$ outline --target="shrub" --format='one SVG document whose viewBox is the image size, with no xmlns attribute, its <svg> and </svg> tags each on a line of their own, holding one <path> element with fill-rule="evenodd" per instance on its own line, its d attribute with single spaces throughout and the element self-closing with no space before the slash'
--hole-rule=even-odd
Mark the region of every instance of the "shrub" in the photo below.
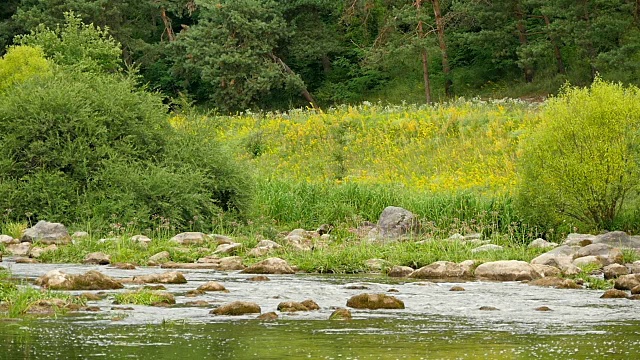
<svg viewBox="0 0 640 360">
<path fill-rule="evenodd" d="M 0 98 L 0 173 L 0 209 L 9 209 L 7 221 L 19 220 L 28 213 L 33 221 L 44 219 L 69 223 L 88 222 L 107 224 L 113 214 L 122 222 L 137 220 L 140 226 L 150 226 L 157 217 L 169 218 L 177 229 L 193 228 L 194 218 L 200 219 L 201 227 L 207 225 L 204 220 L 218 214 L 221 208 L 242 210 L 249 192 L 249 179 L 238 165 L 220 148 L 215 140 L 202 141 L 195 135 L 178 133 L 168 124 L 166 108 L 160 97 L 136 88 L 135 82 L 125 76 L 60 70 L 46 79 L 29 80 L 13 88 Z"/>
<path fill-rule="evenodd" d="M 51 73 L 50 65 L 44 57 L 44 53 L 41 49 L 27 46 L 17 46 L 15 47 L 10 47 L 4 57 L 0 59 L 0 94 L 13 85 L 24 81 L 35 76 L 45 76 Z"/>
<path fill-rule="evenodd" d="M 590 88 L 565 88 L 557 98 L 550 100 L 540 116 L 540 122 L 523 143 L 519 160 L 520 176 L 518 195 L 518 207 L 530 221 L 554 226 L 563 221 L 571 221 L 590 228 L 610 228 L 630 194 L 637 189 L 639 171 L 638 132 L 640 125 L 640 94 L 638 89 L 633 87 L 626 88 L 597 79 Z"/>
</svg>

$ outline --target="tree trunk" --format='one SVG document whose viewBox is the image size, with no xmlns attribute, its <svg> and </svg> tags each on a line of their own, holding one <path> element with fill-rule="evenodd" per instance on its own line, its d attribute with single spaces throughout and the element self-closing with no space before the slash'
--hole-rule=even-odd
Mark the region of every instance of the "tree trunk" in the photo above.
<svg viewBox="0 0 640 360">
<path fill-rule="evenodd" d="M 523 12 L 519 4 L 515 10 L 515 14 L 517 21 L 518 38 L 521 46 L 527 45 L 528 41 L 526 31 L 526 27 Z M 534 71 L 529 64 L 525 64 L 524 69 L 524 73 L 526 82 L 532 82 L 534 73 Z"/>
<path fill-rule="evenodd" d="M 558 73 L 565 74 L 566 74 L 566 70 L 564 64 L 559 47 L 558 46 L 554 36 L 551 32 L 550 29 L 550 20 L 548 16 L 547 15 L 543 15 L 544 20 L 547 28 L 549 31 L 549 38 L 554 49 L 554 53 L 557 63 L 557 69 Z"/>
<path fill-rule="evenodd" d="M 284 61 L 277 56 L 273 54 L 269 54 L 269 55 L 275 62 L 281 66 L 286 73 L 291 75 L 296 76 L 295 72 L 292 70 L 290 68 Z M 307 87 L 303 85 L 300 91 L 301 91 L 301 95 L 311 104 L 314 109 L 319 109 L 319 108 L 315 100 L 306 88 Z"/>
<path fill-rule="evenodd" d="M 425 92 L 425 98 L 427 105 L 432 103 L 430 82 L 428 64 L 428 53 L 426 47 L 423 47 L 421 51 L 423 71 L 423 76 Z M 425 35 L 424 36 L 423 24 L 421 20 L 418 23 L 418 35 L 420 39 L 423 39 Z M 421 7 L 422 0 L 416 0 L 415 7 L 416 5 L 417 14 L 419 15 Z"/>
<path fill-rule="evenodd" d="M 448 53 L 444 35 L 444 23 L 441 12 L 440 4 L 440 0 L 430 0 L 432 1 L 438 34 L 439 44 L 442 54 L 442 61 L 443 71 L 445 75 L 445 94 L 448 98 L 452 96 L 451 89 L 452 82 L 450 74 L 450 68 L 448 58 Z"/>
<path fill-rule="evenodd" d="M 161 8 L 161 17 L 163 21 L 169 42 L 171 42 L 175 40 L 175 35 L 171 25 L 171 21 L 169 17 L 167 16 L 165 8 Z"/>
</svg>

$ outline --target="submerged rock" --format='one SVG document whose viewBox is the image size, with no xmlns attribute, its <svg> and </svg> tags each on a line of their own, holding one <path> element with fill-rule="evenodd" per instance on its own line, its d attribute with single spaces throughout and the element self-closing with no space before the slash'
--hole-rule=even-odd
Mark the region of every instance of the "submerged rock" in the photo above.
<svg viewBox="0 0 640 360">
<path fill-rule="evenodd" d="M 600 297 L 605 299 L 616 298 L 628 298 L 629 296 L 626 292 L 621 290 L 615 289 L 609 289 Z"/>
<path fill-rule="evenodd" d="M 350 310 L 345 308 L 339 308 L 332 312 L 333 313 L 329 316 L 329 320 L 350 320 L 352 319 L 352 315 Z"/>
<path fill-rule="evenodd" d="M 202 285 L 197 288 L 198 291 L 206 292 L 225 291 L 226 291 L 226 288 L 221 284 L 217 282 L 213 281 L 210 281 Z"/>
<path fill-rule="evenodd" d="M 138 283 L 150 283 L 173 284 L 183 284 L 188 282 L 181 272 L 174 271 L 160 274 L 155 274 L 136 276 L 132 278 L 133 282 Z"/>
<path fill-rule="evenodd" d="M 122 283 L 114 279 L 95 270 L 88 271 L 87 273 L 79 275 L 71 275 L 58 270 L 52 270 L 36 280 L 36 284 L 45 288 L 56 290 L 101 290 L 120 289 L 124 287 Z"/>
<path fill-rule="evenodd" d="M 470 267 L 465 265 L 447 261 L 438 261 L 436 262 L 416 270 L 408 276 L 411 278 L 424 279 L 462 279 L 471 277 L 471 271 Z"/>
<path fill-rule="evenodd" d="M 546 277 L 529 282 L 529 285 L 545 287 L 552 287 L 560 289 L 580 289 L 583 287 L 579 285 L 572 279 L 564 279 L 557 277 Z"/>
<path fill-rule="evenodd" d="M 258 320 L 266 321 L 270 321 L 277 320 L 278 318 L 278 314 L 274 312 L 269 312 L 262 314 L 257 317 Z"/>
<path fill-rule="evenodd" d="M 317 303 L 312 300 L 306 300 L 302 302 L 287 301 L 279 303 L 276 310 L 283 312 L 289 312 L 306 311 L 319 310 L 320 308 Z"/>
<path fill-rule="evenodd" d="M 210 314 L 221 315 L 239 316 L 240 315 L 255 313 L 261 313 L 261 309 L 259 305 L 252 302 L 236 301 L 221 306 L 211 311 Z"/>
<path fill-rule="evenodd" d="M 42 220 L 34 226 L 25 230 L 20 240 L 24 242 L 38 242 L 49 245 L 50 244 L 65 245 L 71 243 L 71 238 L 65 226 L 60 223 L 52 223 Z"/>
<path fill-rule="evenodd" d="M 456 292 L 461 291 L 465 291 L 465 289 L 463 287 L 459 286 L 455 286 L 451 287 L 449 291 L 454 291 Z"/>
<path fill-rule="evenodd" d="M 285 260 L 275 257 L 273 258 L 269 258 L 255 264 L 243 270 L 242 273 L 255 274 L 294 274 L 295 272 L 289 265 Z"/>
<path fill-rule="evenodd" d="M 395 297 L 384 294 L 368 294 L 366 293 L 353 296 L 348 300 L 346 305 L 349 307 L 359 309 L 368 309 L 372 310 L 379 309 L 404 309 L 405 307 L 404 303 L 399 299 Z"/>
<path fill-rule="evenodd" d="M 509 281 L 528 281 L 536 279 L 540 277 L 537 271 L 527 262 L 514 260 L 506 260 L 502 261 L 489 262 L 482 264 L 475 269 L 475 274 L 477 278 L 486 280 Z"/>
</svg>

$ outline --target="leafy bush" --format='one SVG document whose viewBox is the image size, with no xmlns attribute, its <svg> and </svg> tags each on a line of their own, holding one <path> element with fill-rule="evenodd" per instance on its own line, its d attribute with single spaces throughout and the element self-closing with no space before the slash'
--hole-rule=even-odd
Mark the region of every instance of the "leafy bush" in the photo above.
<svg viewBox="0 0 640 360">
<path fill-rule="evenodd" d="M 122 76 L 60 70 L 46 79 L 29 80 L 12 88 L 0 101 L 0 183 L 0 209 L 9 209 L 7 221 L 19 220 L 27 214 L 35 221 L 43 219 L 72 223 L 93 221 L 105 224 L 114 214 L 118 221 L 137 221 L 142 226 L 149 226 L 157 216 L 170 219 L 176 228 L 193 228 L 193 219 L 200 219 L 200 227 L 208 225 L 204 220 L 216 216 L 221 209 L 243 209 L 249 192 L 249 179 L 238 165 L 222 151 L 215 140 L 202 141 L 195 135 L 178 133 L 168 124 L 166 109 L 160 97 L 136 88 L 134 80 Z"/>
<path fill-rule="evenodd" d="M 572 221 L 590 228 L 610 228 L 629 196 L 638 188 L 639 164 L 640 93 L 637 88 L 608 83 L 599 79 L 589 88 L 565 88 L 557 98 L 551 100 L 542 112 L 540 122 L 523 143 L 520 164 L 520 180 L 518 193 L 520 210 L 533 222 L 554 226 L 563 221 Z"/>
<path fill-rule="evenodd" d="M 16 47 L 10 47 L 4 57 L 0 59 L 0 93 L 1 93 L 15 84 L 23 82 L 32 77 L 40 75 L 45 76 L 51 73 L 50 65 L 44 57 L 44 53 L 41 49 L 27 46 L 18 46 Z"/>
</svg>

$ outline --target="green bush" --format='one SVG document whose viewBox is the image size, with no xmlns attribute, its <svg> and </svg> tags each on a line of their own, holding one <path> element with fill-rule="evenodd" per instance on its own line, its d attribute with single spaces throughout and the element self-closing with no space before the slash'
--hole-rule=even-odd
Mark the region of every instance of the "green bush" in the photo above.
<svg viewBox="0 0 640 360">
<path fill-rule="evenodd" d="M 627 88 L 597 79 L 590 88 L 565 88 L 557 98 L 551 99 L 541 114 L 540 123 L 523 142 L 520 164 L 520 180 L 518 192 L 518 208 L 530 221 L 552 227 L 564 222 L 572 222 L 585 230 L 610 229 L 627 200 L 637 188 L 640 172 L 639 165 L 640 92 L 635 86 Z"/>
<path fill-rule="evenodd" d="M 14 87 L 0 98 L 0 208 L 8 215 L 7 221 L 23 220 L 26 214 L 32 222 L 41 219 L 71 223 L 97 223 L 105 225 L 114 220 L 121 223 L 134 221 L 141 227 L 152 227 L 157 218 L 169 219 L 176 229 L 205 228 L 221 210 L 244 210 L 250 191 L 250 179 L 239 165 L 212 140 L 204 141 L 196 134 L 177 133 L 167 122 L 167 110 L 159 96 L 137 89 L 134 81 L 123 76 L 73 71 L 58 69 L 52 76 L 27 81 Z"/>
<path fill-rule="evenodd" d="M 27 46 L 17 46 L 15 47 L 10 47 L 7 52 L 0 60 L 0 93 L 1 93 L 16 83 L 20 83 L 34 76 L 45 76 L 49 75 L 51 71 L 49 62 L 44 58 L 44 54 L 41 49 Z"/>
</svg>

